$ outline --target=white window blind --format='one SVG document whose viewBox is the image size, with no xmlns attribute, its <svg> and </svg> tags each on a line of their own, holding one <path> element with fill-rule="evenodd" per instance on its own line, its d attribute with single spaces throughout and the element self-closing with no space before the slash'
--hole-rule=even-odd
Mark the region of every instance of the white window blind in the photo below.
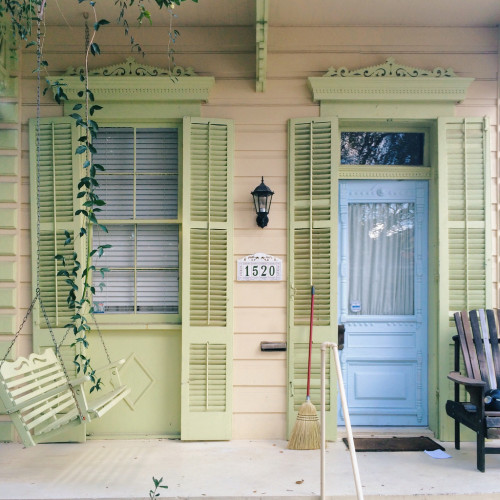
<svg viewBox="0 0 500 500">
<path fill-rule="evenodd" d="M 93 228 L 93 246 L 112 245 L 94 264 L 98 269 L 104 267 L 109 269 L 103 278 L 99 272 L 94 272 L 94 285 L 96 289 L 94 303 L 95 311 L 109 313 L 166 313 L 177 314 L 179 307 L 179 227 L 177 219 L 178 213 L 178 133 L 176 128 L 102 128 L 95 143 L 97 151 L 93 161 L 103 165 L 106 170 L 100 175 L 97 193 L 107 202 L 98 219 L 109 229 L 107 233 L 98 227 Z"/>
</svg>

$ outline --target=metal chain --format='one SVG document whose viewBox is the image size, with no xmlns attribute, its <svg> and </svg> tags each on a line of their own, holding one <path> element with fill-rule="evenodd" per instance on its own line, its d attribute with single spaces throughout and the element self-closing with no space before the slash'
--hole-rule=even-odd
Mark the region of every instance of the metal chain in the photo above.
<svg viewBox="0 0 500 500">
<path fill-rule="evenodd" d="M 35 304 L 39 297 L 40 292 L 39 288 L 37 288 L 35 296 L 32 301 L 23 319 L 8 348 L 7 349 L 5 354 L 3 358 L 0 362 L 0 369 L 6 360 L 15 343 L 17 339 L 32 311 Z"/>
<path fill-rule="evenodd" d="M 101 331 L 99 326 L 97 322 L 93 311 L 92 310 L 91 315 L 92 317 L 97 330 L 102 344 L 108 360 L 109 364 L 113 363 L 112 362 L 106 345 Z"/>
<path fill-rule="evenodd" d="M 75 389 L 72 384 L 65 364 L 63 359 L 54 333 L 52 328 L 44 305 L 40 295 L 40 305 L 51 336 L 53 342 L 55 347 L 55 353 L 59 360 L 61 365 L 69 387 L 71 391 L 81 420 L 85 420 L 85 417 L 80 407 L 76 394 Z"/>
<path fill-rule="evenodd" d="M 40 19 L 38 19 L 37 24 L 37 96 L 36 135 L 36 149 L 37 191 L 37 244 L 36 287 L 39 293 L 40 283 L 40 249 L 41 205 L 40 201 L 41 183 L 41 132 L 40 128 L 41 104 L 40 90 L 41 86 L 41 65 L 42 55 L 41 40 Z"/>
</svg>

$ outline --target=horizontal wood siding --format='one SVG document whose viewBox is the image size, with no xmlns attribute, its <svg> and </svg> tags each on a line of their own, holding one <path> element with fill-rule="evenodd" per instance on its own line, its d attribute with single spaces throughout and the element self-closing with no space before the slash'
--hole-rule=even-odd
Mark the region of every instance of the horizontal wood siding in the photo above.
<svg viewBox="0 0 500 500">
<path fill-rule="evenodd" d="M 499 225 L 498 194 L 498 32 L 496 28 L 380 27 L 317 27 L 311 28 L 275 26 L 270 19 L 266 92 L 255 93 L 255 29 L 251 26 L 183 28 L 181 7 L 176 22 L 181 33 L 175 45 L 175 63 L 185 67 L 191 66 L 201 75 L 213 75 L 216 80 L 209 102 L 202 107 L 202 117 L 234 119 L 236 141 L 234 183 L 234 266 L 238 258 L 257 252 L 264 252 L 283 259 L 286 277 L 287 259 L 287 119 L 319 116 L 319 105 L 313 102 L 305 79 L 310 76 L 322 76 L 328 68 L 345 66 L 351 69 L 382 63 L 391 56 L 400 63 L 421 68 L 452 67 L 459 76 L 475 78 L 465 101 L 456 108 L 456 116 L 490 116 L 491 133 L 493 241 L 494 305 L 500 305 L 498 289 L 498 231 Z M 233 439 L 284 438 L 286 433 L 286 353 L 260 352 L 260 341 L 287 341 L 287 316 L 286 287 L 284 281 L 275 283 L 234 282 L 234 378 Z M 19 273 L 20 317 L 29 303 L 30 276 L 21 269 L 29 263 L 29 190 L 25 187 L 29 184 L 27 120 L 36 113 L 35 77 L 31 74 L 35 63 L 35 52 L 29 49 L 21 60 L 22 86 L 22 124 L 20 176 L 11 179 L 20 183 L 20 202 L 15 204 L 18 209 Z M 83 65 L 83 24 L 70 28 L 48 26 L 44 53 L 51 75 L 58 76 L 68 67 Z M 97 33 L 102 56 L 90 60 L 91 68 L 120 62 L 131 55 L 128 41 L 119 28 L 103 28 Z M 146 27 L 134 34 L 147 54 L 144 63 L 166 67 L 166 28 Z M 257 228 L 250 192 L 259 184 L 261 176 L 275 192 L 268 228 Z M 63 110 L 47 95 L 42 97 L 42 116 L 61 116 Z"/>
</svg>

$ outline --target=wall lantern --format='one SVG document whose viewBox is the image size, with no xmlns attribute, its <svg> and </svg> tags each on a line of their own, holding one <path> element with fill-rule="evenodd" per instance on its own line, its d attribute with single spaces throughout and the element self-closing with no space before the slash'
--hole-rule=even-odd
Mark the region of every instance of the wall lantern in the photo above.
<svg viewBox="0 0 500 500">
<path fill-rule="evenodd" d="M 268 215 L 270 211 L 272 197 L 274 193 L 269 187 L 264 184 L 264 179 L 262 176 L 262 181 L 260 185 L 254 189 L 251 193 L 254 199 L 255 208 L 257 215 L 256 221 L 258 226 L 262 228 L 266 227 L 269 221 Z"/>
</svg>

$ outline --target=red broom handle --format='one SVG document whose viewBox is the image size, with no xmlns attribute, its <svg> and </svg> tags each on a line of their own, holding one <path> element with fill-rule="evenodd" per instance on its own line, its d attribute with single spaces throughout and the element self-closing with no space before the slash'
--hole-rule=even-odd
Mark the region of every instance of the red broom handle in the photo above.
<svg viewBox="0 0 500 500">
<path fill-rule="evenodd" d="M 307 387 L 307 399 L 310 399 L 310 388 L 311 370 L 312 348 L 312 344 L 313 322 L 314 300 L 315 289 L 313 285 L 311 288 L 311 303 L 310 324 L 309 347 L 308 364 Z"/>
</svg>

